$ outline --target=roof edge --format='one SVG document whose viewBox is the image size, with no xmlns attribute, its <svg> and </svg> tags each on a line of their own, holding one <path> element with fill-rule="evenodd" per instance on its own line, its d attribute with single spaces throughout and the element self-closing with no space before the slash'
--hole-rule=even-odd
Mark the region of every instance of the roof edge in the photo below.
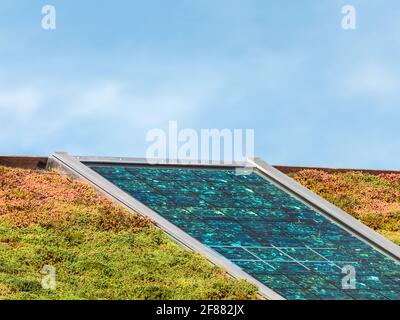
<svg viewBox="0 0 400 320">
<path fill-rule="evenodd" d="M 253 159 L 249 159 L 249 162 L 254 164 L 258 169 L 279 184 L 290 191 L 303 200 L 322 211 L 323 213 L 332 218 L 351 230 L 362 238 L 399 262 L 400 260 L 400 247 L 378 233 L 347 213 L 313 192 L 302 185 L 282 172 L 267 163 L 260 158 L 255 158 Z"/>
<path fill-rule="evenodd" d="M 148 217 L 153 220 L 156 226 L 163 230 L 177 243 L 191 250 L 199 253 L 206 257 L 210 262 L 226 270 L 234 278 L 246 280 L 256 286 L 263 297 L 272 300 L 286 300 L 286 299 L 244 271 L 239 267 L 212 249 L 208 247 L 179 228 L 142 203 L 123 191 L 82 163 L 80 160 L 90 158 L 88 157 L 75 157 L 63 152 L 57 152 L 50 156 L 48 163 L 48 168 L 57 168 L 62 170 L 73 177 L 83 179 L 94 187 L 99 191 L 130 210 Z M 131 158 L 132 160 L 136 159 L 138 162 L 138 158 Z M 106 159 L 108 164 L 110 159 Z M 116 160 L 115 163 L 120 163 Z M 248 163 L 249 167 L 252 164 Z M 166 164 L 164 162 L 159 164 Z"/>
</svg>

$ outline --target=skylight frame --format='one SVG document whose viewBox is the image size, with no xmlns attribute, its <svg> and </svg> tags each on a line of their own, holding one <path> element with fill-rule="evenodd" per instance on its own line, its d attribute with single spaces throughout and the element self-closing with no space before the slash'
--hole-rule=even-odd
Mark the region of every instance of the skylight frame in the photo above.
<svg viewBox="0 0 400 320">
<path fill-rule="evenodd" d="M 84 179 L 96 188 L 127 208 L 152 219 L 158 227 L 165 231 L 172 239 L 184 246 L 207 257 L 209 261 L 223 268 L 233 277 L 246 280 L 257 286 L 261 295 L 267 299 L 276 300 L 284 300 L 286 299 L 244 271 L 228 259 L 191 236 L 153 210 L 122 190 L 90 168 L 88 164 L 109 165 L 133 165 L 158 166 L 163 165 L 179 167 L 196 167 L 221 169 L 225 168 L 236 169 L 255 169 L 265 178 L 273 181 L 278 187 L 295 196 L 321 214 L 326 216 L 338 223 L 349 232 L 354 234 L 371 245 L 377 250 L 387 255 L 398 263 L 400 259 L 400 247 L 388 240 L 348 214 L 312 192 L 259 158 L 239 162 L 227 163 L 220 161 L 198 161 L 153 159 L 149 161 L 144 158 L 72 156 L 63 152 L 56 152 L 49 158 L 48 167 L 57 167 L 78 178 Z"/>
</svg>

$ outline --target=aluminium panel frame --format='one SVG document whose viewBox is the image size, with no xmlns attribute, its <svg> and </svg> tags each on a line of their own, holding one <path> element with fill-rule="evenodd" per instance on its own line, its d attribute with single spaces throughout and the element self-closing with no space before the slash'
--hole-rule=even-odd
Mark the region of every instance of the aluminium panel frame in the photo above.
<svg viewBox="0 0 400 320">
<path fill-rule="evenodd" d="M 247 160 L 256 168 L 279 185 L 302 200 L 338 223 L 383 253 L 390 257 L 398 263 L 400 262 L 400 247 L 375 231 L 368 227 L 358 220 L 339 208 L 300 184 L 261 159 L 259 158 Z"/>
<path fill-rule="evenodd" d="M 130 164 L 139 164 L 148 165 L 147 159 L 133 158 L 126 158 L 74 157 L 62 152 L 57 152 L 49 157 L 48 167 L 61 169 L 73 177 L 82 179 L 88 182 L 101 192 L 110 197 L 115 201 L 129 210 L 150 218 L 155 224 L 158 227 L 168 234 L 171 238 L 183 246 L 204 256 L 212 263 L 226 270 L 234 278 L 247 280 L 258 288 L 260 295 L 267 299 L 274 300 L 286 300 L 286 299 L 251 276 L 236 265 L 212 249 L 208 247 L 179 228 L 148 207 L 107 180 L 83 163 L 87 163 L 123 165 Z M 200 166 L 211 167 L 237 167 L 245 163 L 237 163 L 229 165 L 219 162 L 161 160 L 156 162 L 159 165 Z"/>
<path fill-rule="evenodd" d="M 278 187 L 295 196 L 315 209 L 338 223 L 343 227 L 399 263 L 400 259 L 400 247 L 369 228 L 356 219 L 295 181 L 259 158 L 250 159 L 246 161 L 227 163 L 220 161 L 202 161 L 176 160 L 136 158 L 72 156 L 63 152 L 57 152 L 49 157 L 48 167 L 59 167 L 71 175 L 85 180 L 91 184 L 97 189 L 128 209 L 148 217 L 153 220 L 157 227 L 163 230 L 178 243 L 205 256 L 209 261 L 223 268 L 233 277 L 246 280 L 257 286 L 261 295 L 267 299 L 276 300 L 286 300 L 282 296 L 270 289 L 217 252 L 198 241 L 157 213 L 101 176 L 84 164 L 115 165 L 161 165 L 191 167 L 237 168 L 247 170 L 256 170 L 274 182 Z"/>
</svg>

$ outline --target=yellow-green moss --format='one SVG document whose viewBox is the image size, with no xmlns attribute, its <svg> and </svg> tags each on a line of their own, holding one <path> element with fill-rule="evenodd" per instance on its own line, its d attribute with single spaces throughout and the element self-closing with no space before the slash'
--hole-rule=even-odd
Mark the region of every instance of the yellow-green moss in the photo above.
<svg viewBox="0 0 400 320">
<path fill-rule="evenodd" d="M 255 287 L 244 281 L 239 281 L 228 277 L 224 271 L 210 264 L 205 258 L 188 251 L 177 245 L 164 235 L 162 231 L 152 226 L 150 221 L 129 212 L 98 195 L 86 184 L 72 180 L 55 172 L 38 172 L 0 167 L 0 299 L 255 299 L 257 291 Z M 56 271 L 56 290 L 44 290 L 41 285 L 42 276 L 40 272 L 44 265 L 52 265 Z"/>
<path fill-rule="evenodd" d="M 379 232 L 396 243 L 400 245 L 400 174 L 383 174 L 378 176 L 359 172 L 335 173 L 329 173 L 319 170 L 304 170 L 289 175 L 305 186 L 363 222 L 365 224 Z"/>
</svg>

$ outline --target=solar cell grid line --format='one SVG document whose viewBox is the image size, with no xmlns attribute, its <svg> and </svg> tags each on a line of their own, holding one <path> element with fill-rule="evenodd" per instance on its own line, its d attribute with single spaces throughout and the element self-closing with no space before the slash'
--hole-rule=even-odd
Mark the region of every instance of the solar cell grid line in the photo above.
<svg viewBox="0 0 400 320">
<path fill-rule="evenodd" d="M 248 250 L 246 248 L 240 247 L 242 248 L 247 252 L 256 258 L 256 260 L 262 261 L 262 262 L 266 264 L 273 269 L 275 269 L 273 266 L 264 260 L 260 259 L 259 257 L 252 253 Z"/>
<path fill-rule="evenodd" d="M 312 251 L 316 253 L 319 257 L 320 256 L 324 261 L 332 263 L 334 262 L 330 260 L 323 255 L 321 254 L 317 251 L 319 249 L 314 249 L 307 246 L 305 247 Z M 337 262 L 352 264 L 357 263 L 354 261 L 337 261 Z M 336 249 L 332 249 L 330 250 L 334 250 Z"/>
<path fill-rule="evenodd" d="M 305 268 L 305 269 L 310 270 L 307 266 L 303 264 L 299 261 L 283 251 L 277 247 L 273 245 L 272 246 L 272 247 L 278 250 L 291 259 L 295 262 L 299 264 Z"/>
<path fill-rule="evenodd" d="M 139 200 L 148 207 L 231 262 L 235 263 L 251 276 L 287 299 L 399 299 L 400 281 L 399 266 L 356 234 L 343 225 L 332 219 L 269 179 L 262 173 L 256 172 L 243 176 L 237 176 L 234 167 L 186 167 L 172 166 L 168 168 L 135 163 L 135 167 L 112 163 L 98 163 L 92 162 L 89 167 L 134 198 Z M 357 290 L 350 292 L 341 288 L 341 268 L 349 263 L 357 266 Z M 302 283 L 301 288 L 295 287 L 295 282 Z"/>
<path fill-rule="evenodd" d="M 222 215 L 218 218 L 202 213 L 209 212 L 219 212 L 220 209 L 244 207 L 248 206 L 257 213 L 257 209 L 263 208 L 262 203 L 252 203 L 260 200 L 250 196 L 247 203 L 235 198 L 233 203 L 230 197 L 218 192 L 219 188 L 212 188 L 218 183 L 234 184 L 235 183 L 242 183 L 250 184 L 249 191 L 253 185 L 260 189 L 264 184 L 264 180 L 254 176 L 250 178 L 238 178 L 231 173 L 221 172 L 215 175 L 215 171 L 210 172 L 198 169 L 192 171 L 182 171 L 178 174 L 174 174 L 169 171 L 160 171 L 156 178 L 150 176 L 146 174 L 146 170 L 142 173 L 138 170 L 129 173 L 139 175 L 139 179 L 144 178 L 157 194 L 163 194 L 157 186 L 157 181 L 172 181 L 177 189 L 172 191 L 166 198 L 171 199 L 178 206 L 184 210 L 189 205 L 198 205 L 195 200 L 196 196 L 203 201 L 194 216 L 200 219 L 194 229 L 186 225 L 177 219 L 171 221 L 176 223 L 186 231 L 208 244 L 212 244 L 214 240 L 220 237 L 221 239 L 217 241 L 229 241 L 229 239 L 223 240 L 225 236 L 214 227 L 225 227 L 233 233 L 232 241 L 237 240 L 238 235 L 243 232 L 243 226 L 240 219 L 236 219 L 230 216 Z M 275 266 L 255 255 L 245 247 L 240 246 L 240 239 L 235 245 L 245 249 L 255 257 L 254 261 L 247 259 L 230 259 L 235 262 L 235 261 L 251 274 L 257 278 L 257 274 L 268 272 L 276 270 Z M 280 262 L 278 265 L 281 270 L 287 270 L 284 272 L 297 272 L 302 273 L 301 269 L 293 269 L 296 264 L 302 267 L 307 271 L 312 271 L 309 267 L 280 249 L 280 247 L 272 244 L 271 247 L 279 250 L 294 261 L 295 265 L 292 265 L 287 262 Z M 185 180 L 191 177 L 197 181 L 201 181 L 214 192 L 203 195 L 190 189 L 190 183 L 185 183 Z M 278 195 L 284 195 L 281 191 L 276 189 L 271 185 L 267 184 L 265 189 L 272 189 L 273 191 L 269 201 L 281 207 L 285 205 L 284 201 L 278 202 L 273 199 Z M 324 264 L 337 269 L 341 272 L 341 268 L 335 262 L 325 258 L 325 262 L 317 261 L 307 261 L 311 263 L 319 263 L 320 268 Z M 329 292 L 325 294 L 320 294 L 320 297 L 334 297 L 334 293 Z M 153 201 L 159 201 L 160 199 L 148 196 L 148 205 Z M 316 213 L 311 210 L 306 212 L 309 216 L 307 217 L 312 219 Z M 291 236 L 288 232 L 281 231 L 284 240 Z M 185 198 L 180 195 L 184 190 L 189 191 L 185 194 L 190 195 L 190 197 Z M 259 264 L 258 260 L 264 265 L 274 268 L 266 269 Z M 297 296 L 292 292 L 287 292 L 288 297 Z M 249 232 L 250 239 L 255 238 L 254 233 Z M 253 266 L 254 270 L 247 270 L 245 266 L 249 267 Z M 334 232 L 336 227 L 330 226 L 330 229 Z M 355 241 L 356 238 L 351 236 L 349 240 Z M 338 294 L 338 297 L 343 298 L 345 294 Z M 302 204 L 293 203 L 302 208 Z M 325 223 L 332 223 L 327 218 Z M 246 261 L 255 263 L 249 265 Z M 319 274 L 313 271 L 309 274 Z M 157 212 L 157 206 L 153 206 Z M 291 197 L 289 203 L 293 202 Z M 281 219 L 278 221 L 285 221 L 285 219 Z M 149 170 L 158 170 L 156 169 L 146 169 Z M 338 233 L 342 231 L 337 229 Z M 132 195 L 135 196 L 134 190 Z M 294 247 L 289 246 L 289 249 Z"/>
<path fill-rule="evenodd" d="M 363 240 L 373 244 L 375 250 L 390 256 L 393 260 L 399 262 L 400 260 L 400 247 L 366 226 L 356 219 L 335 206 L 333 204 L 317 195 L 306 188 L 272 166 L 264 161 L 260 158 L 248 159 L 249 166 L 254 165 L 256 170 L 259 170 L 264 175 L 274 182 L 279 187 L 285 189 L 288 193 L 293 195 L 305 203 L 310 205 L 320 212 L 329 216 L 329 218 L 339 223 L 343 229 L 360 236 Z"/>
</svg>

